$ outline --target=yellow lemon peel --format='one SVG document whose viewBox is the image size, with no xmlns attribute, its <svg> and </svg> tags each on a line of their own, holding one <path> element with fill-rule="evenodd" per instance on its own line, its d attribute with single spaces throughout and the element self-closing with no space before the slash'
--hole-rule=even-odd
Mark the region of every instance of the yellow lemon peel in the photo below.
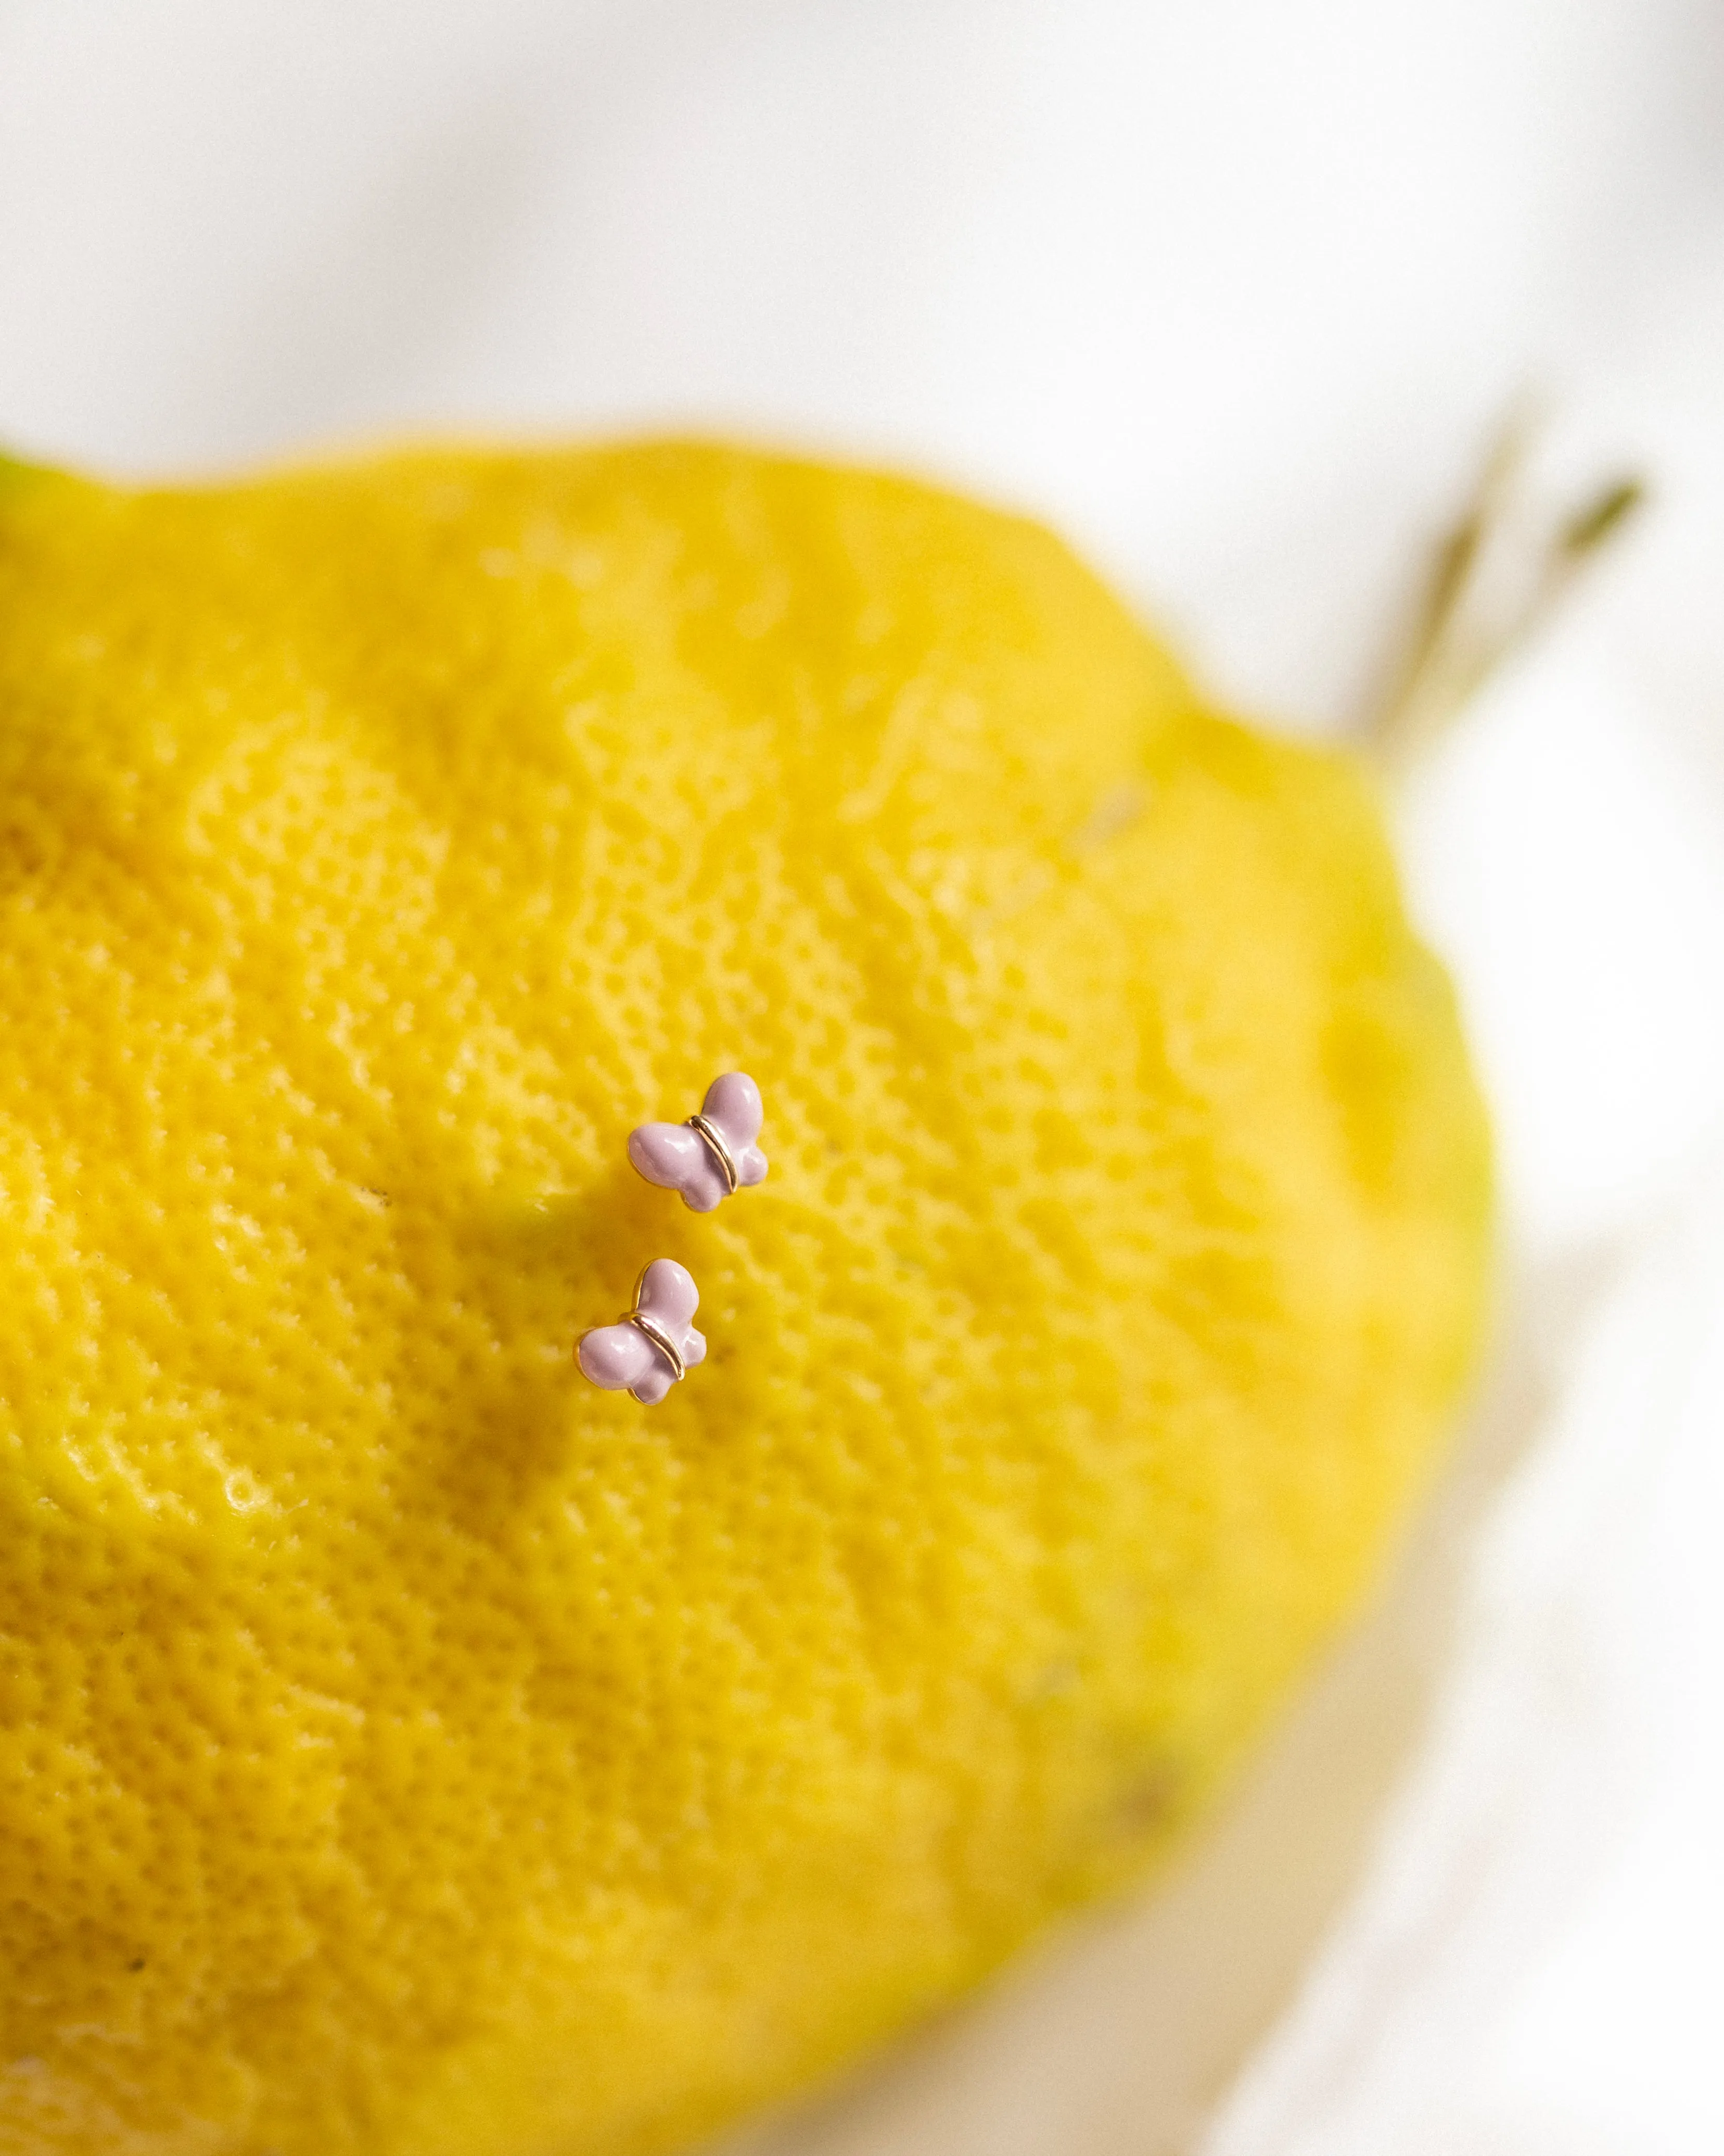
<svg viewBox="0 0 1724 2156">
<path fill-rule="evenodd" d="M 6 2156 L 594 2156 L 666 2146 L 821 2072 L 973 1982 L 1032 1930 L 1165 1849 L 1366 1584 L 1432 1460 L 1480 1325 L 1488 1209 L 1486 1136 L 1444 978 L 1406 927 L 1374 799 L 1347 759 L 1265 740 L 1213 715 L 1111 594 L 1041 528 L 895 478 L 674 442 L 587 453 L 424 452 L 211 490 L 126 492 L 33 473 L 0 487 L 0 2145 Z M 631 1172 L 625 1134 L 736 1068 L 762 1085 L 772 1179 L 704 1218 Z M 710 1358 L 653 1411 L 582 1383 L 572 1348 L 657 1255 L 694 1272 Z"/>
</svg>

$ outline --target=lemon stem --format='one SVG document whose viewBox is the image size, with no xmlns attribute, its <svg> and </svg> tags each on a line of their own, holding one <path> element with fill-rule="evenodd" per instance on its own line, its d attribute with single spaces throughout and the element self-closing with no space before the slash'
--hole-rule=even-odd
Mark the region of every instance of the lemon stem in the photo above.
<svg viewBox="0 0 1724 2156">
<path fill-rule="evenodd" d="M 1368 701 L 1357 737 L 1364 752 L 1392 776 L 1398 776 L 1438 739 L 1484 685 L 1543 630 L 1583 572 L 1629 523 L 1646 497 L 1644 482 L 1632 473 L 1615 475 L 1593 489 L 1556 518 L 1529 531 L 1524 482 L 1535 426 L 1523 407 L 1500 429 L 1458 518 L 1439 541 L 1386 682 Z"/>
</svg>

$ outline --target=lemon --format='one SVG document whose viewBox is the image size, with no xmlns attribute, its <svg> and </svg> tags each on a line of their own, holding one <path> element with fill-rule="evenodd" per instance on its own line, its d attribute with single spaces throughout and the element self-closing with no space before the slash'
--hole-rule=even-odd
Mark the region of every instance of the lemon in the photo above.
<svg viewBox="0 0 1724 2156">
<path fill-rule="evenodd" d="M 1213 714 L 1109 592 L 1038 526 L 897 479 L 694 444 L 577 453 L 423 452 L 211 490 L 128 491 L 9 466 L 0 485 L 0 2141 L 5 2156 L 592 2156 L 666 2147 L 824 2071 L 972 1983 L 1049 1917 L 1141 1868 L 1188 1822 L 1371 1576 L 1431 1461 L 1479 1327 L 1488 1215 L 1486 1140 L 1448 987 L 1407 927 L 1370 788 L 1343 757 L 1267 741 Z M 700 1218 L 628 1166 L 630 1127 L 685 1115 L 723 1070 L 759 1081 L 772 1179 Z M 584 1383 L 572 1348 L 660 1255 L 692 1272 L 711 1353 L 657 1409 Z"/>
</svg>

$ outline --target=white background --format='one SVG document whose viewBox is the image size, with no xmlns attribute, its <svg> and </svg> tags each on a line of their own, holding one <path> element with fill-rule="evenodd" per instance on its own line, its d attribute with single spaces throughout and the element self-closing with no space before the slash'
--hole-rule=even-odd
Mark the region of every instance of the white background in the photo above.
<svg viewBox="0 0 1724 2156">
<path fill-rule="evenodd" d="M 1652 477 L 1653 511 L 1417 778 L 1402 808 L 1414 902 L 1457 971 L 1500 1121 L 1515 1259 L 1504 1367 L 1533 1373 L 1467 1525 L 1434 1677 L 1383 1806 L 1239 2073 L 1215 2071 L 1176 2119 L 1158 2097 L 1127 1929 L 1068 1949 L 1111 2003 L 1076 2015 L 1052 1963 L 974 2016 L 968 2032 L 779 2133 L 773 2148 L 1312 2156 L 1713 2156 L 1724 2144 L 1724 15 L 1696 0 L 0 0 L 0 438 L 17 451 L 127 473 L 193 472 L 428 427 L 580 432 L 689 424 L 901 461 L 1038 510 L 1102 562 L 1221 690 L 1287 723 L 1339 730 L 1356 710 L 1407 582 L 1511 394 L 1536 386 L 1554 416 L 1543 478 L 1552 487 L 1629 461 Z"/>
</svg>

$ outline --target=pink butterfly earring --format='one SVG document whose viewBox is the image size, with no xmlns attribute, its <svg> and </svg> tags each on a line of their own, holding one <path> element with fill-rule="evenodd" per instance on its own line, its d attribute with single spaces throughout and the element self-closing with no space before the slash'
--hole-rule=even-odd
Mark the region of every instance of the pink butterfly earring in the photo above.
<svg viewBox="0 0 1724 2156">
<path fill-rule="evenodd" d="M 699 1303 L 699 1292 L 690 1274 L 674 1260 L 659 1259 L 646 1266 L 637 1282 L 633 1308 L 613 1324 L 587 1330 L 578 1342 L 577 1359 L 583 1375 L 602 1389 L 627 1389 L 643 1405 L 658 1404 L 690 1368 L 706 1358 L 706 1341 L 690 1322 Z"/>
<path fill-rule="evenodd" d="M 738 1190 L 762 1182 L 768 1165 L 757 1142 L 764 1116 L 759 1089 L 745 1073 L 721 1075 L 707 1089 L 700 1110 L 681 1125 L 651 1122 L 636 1127 L 627 1140 L 629 1159 L 647 1181 L 680 1191 L 686 1205 L 698 1212 L 710 1211 Z M 589 1329 L 579 1339 L 577 1353 L 579 1368 L 590 1382 L 604 1389 L 627 1390 L 643 1405 L 657 1404 L 706 1354 L 706 1342 L 691 1322 L 699 1303 L 698 1288 L 688 1270 L 673 1260 L 658 1259 L 646 1266 L 637 1282 L 633 1307 L 613 1324 Z"/>
<path fill-rule="evenodd" d="M 631 1132 L 628 1142 L 629 1158 L 646 1180 L 680 1192 L 686 1206 L 697 1212 L 712 1211 L 727 1197 L 765 1180 L 768 1164 L 757 1142 L 764 1119 L 760 1090 L 747 1075 L 735 1071 L 717 1077 L 708 1087 L 700 1111 L 681 1124 L 649 1122 Z"/>
</svg>

